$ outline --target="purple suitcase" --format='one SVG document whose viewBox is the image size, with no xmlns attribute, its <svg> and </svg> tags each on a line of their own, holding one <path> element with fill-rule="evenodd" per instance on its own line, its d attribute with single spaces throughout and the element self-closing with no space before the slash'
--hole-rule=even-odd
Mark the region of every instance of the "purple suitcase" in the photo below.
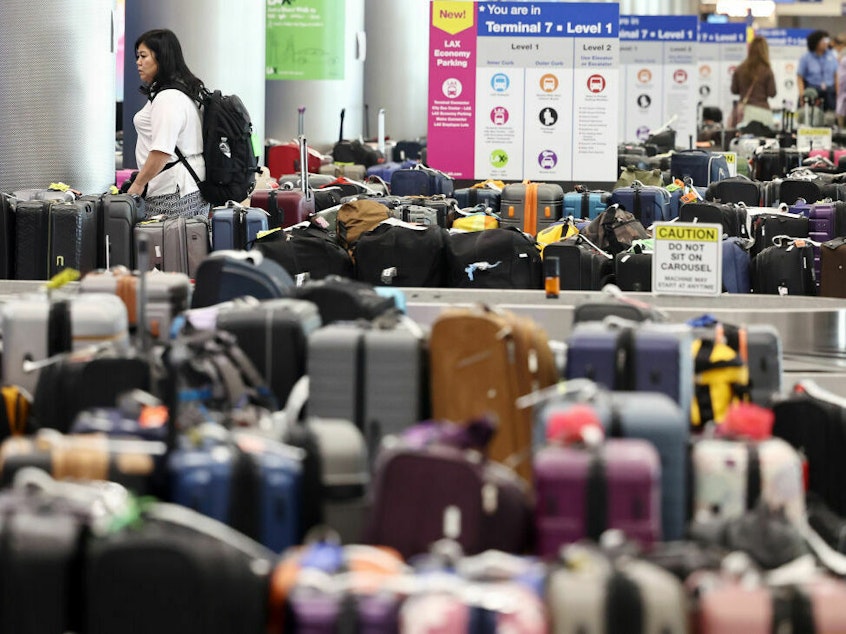
<svg viewBox="0 0 846 634">
<path fill-rule="evenodd" d="M 689 411 L 693 387 L 692 330 L 684 325 L 627 322 L 622 320 L 601 322 L 581 322 L 574 327 L 567 341 L 566 379 L 588 378 L 611 390 L 664 393 L 676 402 L 684 411 Z"/>
<path fill-rule="evenodd" d="M 547 446 L 536 453 L 534 460 L 536 502 L 535 519 L 537 553 L 544 557 L 555 557 L 561 546 L 585 538 L 597 540 L 602 532 L 610 528 L 622 530 L 628 538 L 648 547 L 661 539 L 661 512 L 660 461 L 657 451 L 651 443 L 638 439 L 609 439 L 606 443 L 594 448 L 579 446 Z"/>
<path fill-rule="evenodd" d="M 838 223 L 838 216 L 843 216 L 846 211 L 846 206 L 833 202 L 819 202 L 812 204 L 806 204 L 798 203 L 790 207 L 789 212 L 801 214 L 809 218 L 809 228 L 808 237 L 814 242 L 823 243 L 838 237 L 840 228 L 843 223 L 843 218 Z M 814 251 L 814 258 L 815 278 L 819 287 L 822 269 L 821 262 L 821 247 L 816 244 L 812 244 Z"/>
<path fill-rule="evenodd" d="M 295 189 L 293 183 L 289 183 L 279 189 L 271 190 L 262 190 L 253 192 L 250 201 L 250 206 L 268 211 L 268 224 L 269 228 L 282 227 L 289 227 L 304 221 L 315 212 L 315 197 L 309 186 L 309 178 L 306 153 L 307 143 L 305 137 L 300 134 L 299 138 L 300 150 L 300 189 Z M 287 185 L 292 185 L 288 189 Z"/>
</svg>

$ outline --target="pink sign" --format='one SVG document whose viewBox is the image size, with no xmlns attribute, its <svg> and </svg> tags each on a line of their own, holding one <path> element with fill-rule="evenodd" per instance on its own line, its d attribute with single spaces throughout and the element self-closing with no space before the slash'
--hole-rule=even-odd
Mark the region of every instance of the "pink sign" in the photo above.
<svg viewBox="0 0 846 634">
<path fill-rule="evenodd" d="M 437 1 L 431 3 L 429 84 L 428 162 L 433 167 L 439 169 L 456 178 L 473 178 L 475 133 L 476 50 L 477 3 Z"/>
</svg>

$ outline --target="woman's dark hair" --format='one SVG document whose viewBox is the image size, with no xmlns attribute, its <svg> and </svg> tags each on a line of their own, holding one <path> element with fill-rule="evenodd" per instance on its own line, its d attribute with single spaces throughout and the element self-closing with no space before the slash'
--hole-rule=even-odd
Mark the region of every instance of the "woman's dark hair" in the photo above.
<svg viewBox="0 0 846 634">
<path fill-rule="evenodd" d="M 815 30 L 808 35 L 806 41 L 807 43 L 807 47 L 810 52 L 815 52 L 821 40 L 829 37 L 829 33 L 823 30 Z"/>
<path fill-rule="evenodd" d="M 180 42 L 174 33 L 167 29 L 152 29 L 139 36 L 135 44 L 136 53 L 140 45 L 144 44 L 155 56 L 155 60 L 158 66 L 157 74 L 152 84 L 148 86 L 141 86 L 139 91 L 148 96 L 154 96 L 157 91 L 167 87 L 181 86 L 189 95 L 195 95 L 199 96 L 203 87 L 203 82 L 192 73 L 185 62 Z"/>
</svg>

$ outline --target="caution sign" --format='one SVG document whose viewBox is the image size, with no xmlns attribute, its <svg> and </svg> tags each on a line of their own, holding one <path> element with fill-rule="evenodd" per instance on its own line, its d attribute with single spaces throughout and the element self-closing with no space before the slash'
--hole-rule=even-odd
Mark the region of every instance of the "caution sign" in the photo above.
<svg viewBox="0 0 846 634">
<path fill-rule="evenodd" d="M 722 292 L 722 226 L 715 224 L 683 223 L 661 223 L 654 226 L 654 247 L 652 277 L 652 288 L 654 293 L 676 295 L 696 295 L 716 296 Z"/>
</svg>

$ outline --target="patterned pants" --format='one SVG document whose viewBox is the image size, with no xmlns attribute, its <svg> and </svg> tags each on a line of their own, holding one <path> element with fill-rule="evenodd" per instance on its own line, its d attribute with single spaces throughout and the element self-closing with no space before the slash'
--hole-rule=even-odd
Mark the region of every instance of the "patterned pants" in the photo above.
<svg viewBox="0 0 846 634">
<path fill-rule="evenodd" d="M 202 197 L 198 190 L 182 197 L 175 193 L 145 198 L 146 212 L 146 218 L 162 215 L 169 217 L 193 217 L 199 215 L 208 216 L 210 206 Z"/>
</svg>

